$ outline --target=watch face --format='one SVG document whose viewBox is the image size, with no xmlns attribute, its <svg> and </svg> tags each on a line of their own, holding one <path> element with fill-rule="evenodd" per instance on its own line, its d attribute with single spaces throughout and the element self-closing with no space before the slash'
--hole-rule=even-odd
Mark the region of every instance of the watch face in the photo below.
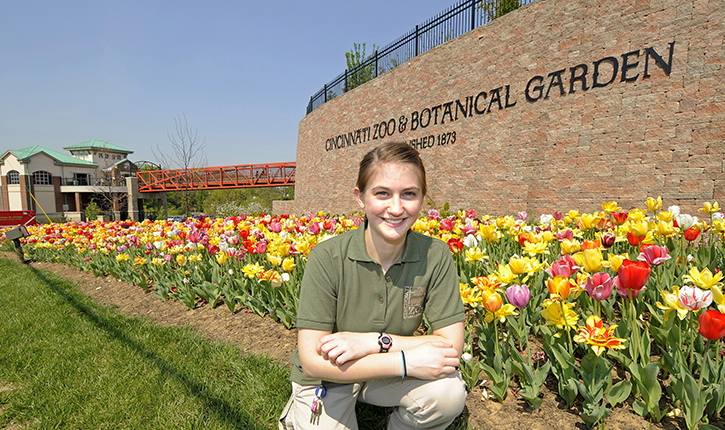
<svg viewBox="0 0 725 430">
<path fill-rule="evenodd" d="M 389 337 L 385 336 L 384 335 L 381 339 L 381 342 L 385 345 L 390 345 L 391 343 L 391 339 Z"/>
</svg>

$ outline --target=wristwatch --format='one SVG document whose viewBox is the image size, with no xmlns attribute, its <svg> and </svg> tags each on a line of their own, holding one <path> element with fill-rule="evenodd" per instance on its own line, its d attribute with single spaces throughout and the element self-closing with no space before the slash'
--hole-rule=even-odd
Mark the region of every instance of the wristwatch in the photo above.
<svg viewBox="0 0 725 430">
<path fill-rule="evenodd" d="M 392 345 L 392 337 L 386 333 L 380 332 L 379 336 L 378 337 L 378 343 L 380 346 L 380 353 L 387 353 L 391 347 Z"/>
</svg>

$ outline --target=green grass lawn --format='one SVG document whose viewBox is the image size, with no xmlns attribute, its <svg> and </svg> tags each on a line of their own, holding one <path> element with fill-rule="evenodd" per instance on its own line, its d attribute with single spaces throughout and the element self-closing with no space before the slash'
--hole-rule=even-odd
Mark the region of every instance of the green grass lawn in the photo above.
<svg viewBox="0 0 725 430">
<path fill-rule="evenodd" d="M 257 430 L 278 428 L 276 421 L 290 394 L 289 373 L 285 365 L 266 357 L 243 355 L 236 345 L 210 341 L 190 328 L 156 326 L 151 320 L 129 317 L 94 302 L 70 282 L 52 273 L 0 258 L 0 428 L 6 429 L 242 429 Z M 384 430 L 389 409 L 357 403 L 357 413 L 361 430 Z M 466 428 L 459 421 L 448 428 Z"/>
<path fill-rule="evenodd" d="M 72 284 L 53 274 L 0 258 L 0 428 L 64 429 L 275 429 L 277 417 L 290 393 L 288 374 L 285 366 L 265 357 L 243 356 L 235 345 L 209 341 L 191 329 L 155 326 L 150 320 L 128 317 L 93 302 Z"/>
</svg>

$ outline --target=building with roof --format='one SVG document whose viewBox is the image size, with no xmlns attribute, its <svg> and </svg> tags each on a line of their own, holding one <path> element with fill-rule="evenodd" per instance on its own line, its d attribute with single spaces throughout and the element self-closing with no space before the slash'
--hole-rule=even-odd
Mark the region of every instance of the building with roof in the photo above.
<svg viewBox="0 0 725 430">
<path fill-rule="evenodd" d="M 85 209 L 92 199 L 98 204 L 103 212 L 117 219 L 123 219 L 128 191 L 125 178 L 136 174 L 137 166 L 127 158 L 134 152 L 105 141 L 91 140 L 62 148 L 71 155 L 37 145 L 15 150 L 7 150 L 0 157 L 0 210 L 35 210 L 39 222 L 65 217 L 69 220 L 81 220 Z"/>
</svg>

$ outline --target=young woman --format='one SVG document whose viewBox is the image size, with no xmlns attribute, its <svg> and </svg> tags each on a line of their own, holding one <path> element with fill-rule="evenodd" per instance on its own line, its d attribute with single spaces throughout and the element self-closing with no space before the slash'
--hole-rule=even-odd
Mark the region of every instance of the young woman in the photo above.
<svg viewBox="0 0 725 430">
<path fill-rule="evenodd" d="M 354 196 L 365 215 L 365 223 L 356 230 L 339 235 L 316 245 L 310 253 L 301 286 L 297 320 L 298 348 L 292 356 L 292 395 L 280 421 L 280 429 L 357 429 L 354 404 L 357 400 L 376 405 L 397 408 L 389 418 L 388 429 L 444 429 L 463 411 L 466 395 L 465 386 L 456 370 L 464 341 L 464 311 L 459 292 L 459 277 L 448 247 L 443 241 L 422 235 L 411 230 L 422 208 L 427 189 L 424 166 L 416 150 L 406 143 L 385 143 L 370 152 L 361 160 Z M 414 336 L 422 321 L 424 312 L 432 330 L 430 334 Z"/>
</svg>

